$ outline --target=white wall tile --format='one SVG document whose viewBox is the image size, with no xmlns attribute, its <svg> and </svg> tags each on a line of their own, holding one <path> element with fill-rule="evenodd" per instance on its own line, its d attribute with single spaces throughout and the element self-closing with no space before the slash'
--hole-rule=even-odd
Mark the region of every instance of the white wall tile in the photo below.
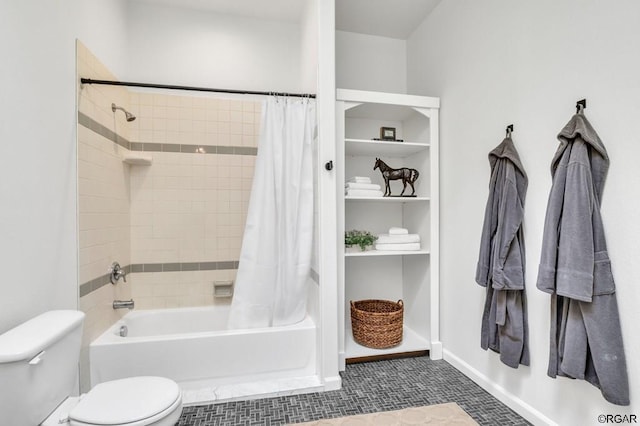
<svg viewBox="0 0 640 426">
<path fill-rule="evenodd" d="M 255 160 L 254 156 L 153 152 L 154 164 L 147 168 L 132 168 L 130 182 L 131 234 L 131 258 L 133 263 L 224 261 L 238 259 Z M 255 146 L 255 119 L 261 108 L 259 102 L 157 94 L 141 96 L 137 94 L 141 115 L 150 126 L 142 126 L 139 135 L 149 137 L 146 141 L 202 145 Z M 143 301 L 138 306 L 150 307 L 187 306 L 213 302 L 211 284 L 204 281 L 206 272 L 212 272 L 217 277 L 225 271 L 198 271 L 194 272 L 146 273 L 134 274 L 141 277 L 154 276 L 146 281 L 136 281 L 142 286 L 139 294 Z M 150 288 L 159 283 L 159 294 L 150 298 Z"/>
<path fill-rule="evenodd" d="M 120 160 L 127 150 L 84 126 L 78 126 L 78 202 L 80 238 L 79 261 L 79 285 L 104 275 L 112 262 L 116 259 L 125 265 L 130 264 L 130 241 L 129 206 L 130 186 L 129 167 Z M 108 284 L 80 298 L 79 307 L 86 314 L 82 346 L 82 371 L 87 371 L 88 359 L 88 344 L 123 315 L 124 311 L 114 311 L 111 305 L 114 299 L 128 299 L 131 295 L 131 282 L 115 286 Z M 125 88 L 90 86 L 82 87 L 78 102 L 79 110 L 90 118 L 128 140 L 132 125 L 127 123 L 123 113 L 111 111 L 111 102 L 128 109 L 130 96 Z M 82 70 L 82 75 L 89 78 L 116 79 L 82 44 L 78 43 L 78 63 Z M 136 96 L 135 100 L 140 102 L 140 97 Z"/>
</svg>

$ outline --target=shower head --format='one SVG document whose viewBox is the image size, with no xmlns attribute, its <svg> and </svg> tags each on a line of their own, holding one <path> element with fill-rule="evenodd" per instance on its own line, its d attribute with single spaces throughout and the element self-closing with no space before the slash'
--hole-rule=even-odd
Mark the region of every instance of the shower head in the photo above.
<svg viewBox="0 0 640 426">
<path fill-rule="evenodd" d="M 120 110 L 123 111 L 126 117 L 127 122 L 130 122 L 135 120 L 136 118 L 133 114 L 127 111 L 122 107 L 116 106 L 115 102 L 114 104 L 113 102 L 111 108 L 114 113 L 116 110 Z"/>
</svg>

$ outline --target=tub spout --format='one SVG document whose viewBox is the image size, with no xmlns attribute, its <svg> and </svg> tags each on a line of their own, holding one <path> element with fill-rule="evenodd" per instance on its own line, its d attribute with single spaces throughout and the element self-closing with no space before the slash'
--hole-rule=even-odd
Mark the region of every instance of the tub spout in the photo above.
<svg viewBox="0 0 640 426">
<path fill-rule="evenodd" d="M 113 303 L 113 309 L 121 309 L 125 308 L 132 309 L 134 308 L 134 303 L 133 299 L 127 301 L 119 300 L 114 300 Z"/>
</svg>

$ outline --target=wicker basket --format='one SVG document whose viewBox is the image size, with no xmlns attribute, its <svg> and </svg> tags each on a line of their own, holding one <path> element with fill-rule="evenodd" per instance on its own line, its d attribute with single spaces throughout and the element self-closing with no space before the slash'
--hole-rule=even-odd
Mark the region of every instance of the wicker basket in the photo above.
<svg viewBox="0 0 640 426">
<path fill-rule="evenodd" d="M 364 346 L 377 349 L 389 348 L 398 345 L 402 341 L 403 333 L 403 300 L 396 302 L 381 300 L 363 300 L 359 301 L 351 301 L 351 317 L 353 338 L 358 343 Z"/>
</svg>

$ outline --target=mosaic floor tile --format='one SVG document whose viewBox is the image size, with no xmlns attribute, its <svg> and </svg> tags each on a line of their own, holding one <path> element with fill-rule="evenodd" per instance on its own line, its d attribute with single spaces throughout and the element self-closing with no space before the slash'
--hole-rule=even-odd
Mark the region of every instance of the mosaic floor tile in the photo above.
<svg viewBox="0 0 640 426">
<path fill-rule="evenodd" d="M 342 374 L 342 389 L 336 391 L 200 406 L 184 407 L 178 426 L 272 426 L 386 411 L 436 404 L 455 402 L 480 425 L 530 425 L 527 421 L 492 396 L 444 360 L 432 361 L 427 356 L 348 365 Z"/>
</svg>

